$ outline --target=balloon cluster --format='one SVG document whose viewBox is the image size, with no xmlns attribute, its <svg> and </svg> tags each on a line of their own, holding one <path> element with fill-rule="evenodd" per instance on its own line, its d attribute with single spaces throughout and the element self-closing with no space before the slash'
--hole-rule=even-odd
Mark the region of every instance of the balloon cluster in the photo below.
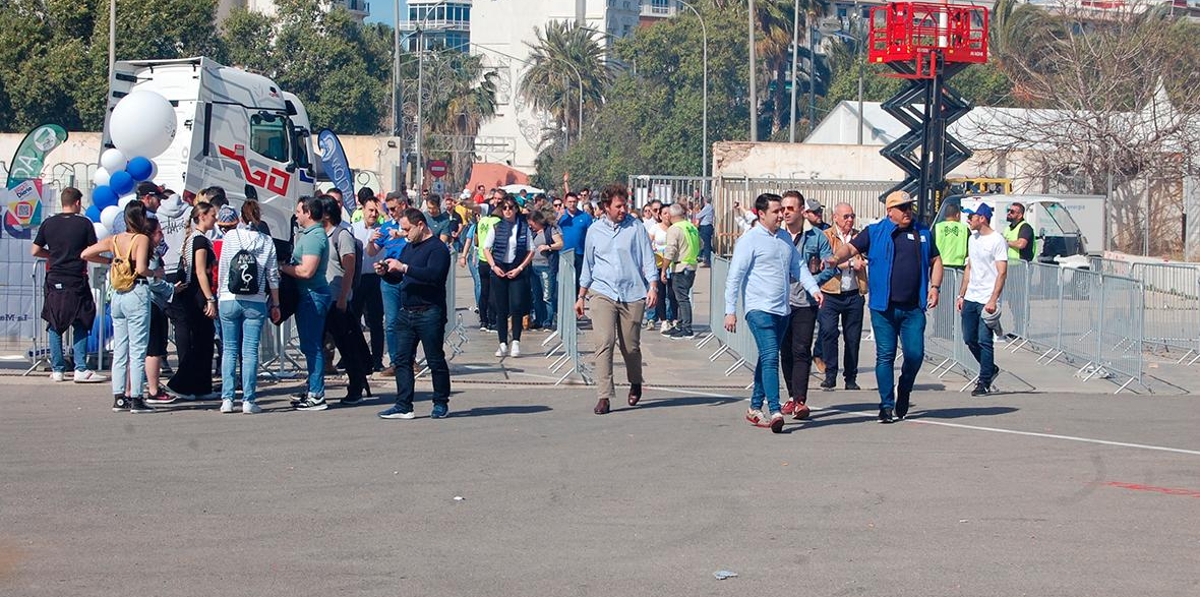
<svg viewBox="0 0 1200 597">
<path fill-rule="evenodd" d="M 91 205 L 84 214 L 93 221 L 98 239 L 109 236 L 117 219 L 128 202 L 134 199 L 133 192 L 137 183 L 154 179 L 158 168 L 151 158 L 160 155 L 171 145 L 176 133 L 176 114 L 170 102 L 157 93 L 146 91 L 135 91 L 122 98 L 114 108 L 109 123 L 109 131 L 114 147 L 104 150 L 100 157 L 100 166 L 93 176 L 94 187 Z"/>
</svg>

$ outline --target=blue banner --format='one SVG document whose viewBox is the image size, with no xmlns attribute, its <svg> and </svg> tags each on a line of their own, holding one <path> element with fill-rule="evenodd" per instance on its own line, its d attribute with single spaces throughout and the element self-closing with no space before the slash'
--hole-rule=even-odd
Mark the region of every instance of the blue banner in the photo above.
<svg viewBox="0 0 1200 597">
<path fill-rule="evenodd" d="M 350 168 L 342 146 L 335 133 L 328 129 L 323 129 L 318 134 L 318 144 L 322 164 L 325 172 L 338 190 L 342 191 L 344 208 L 352 214 L 357 209 L 357 203 L 353 183 L 354 174 Z"/>
</svg>

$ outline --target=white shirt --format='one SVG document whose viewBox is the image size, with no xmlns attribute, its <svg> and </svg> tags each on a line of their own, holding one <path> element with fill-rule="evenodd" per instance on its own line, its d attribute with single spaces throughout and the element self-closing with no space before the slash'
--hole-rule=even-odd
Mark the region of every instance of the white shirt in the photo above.
<svg viewBox="0 0 1200 597">
<path fill-rule="evenodd" d="M 964 300 L 982 304 L 986 304 L 990 301 L 998 275 L 996 262 L 1007 262 L 1008 252 L 1007 244 L 1002 234 L 994 231 L 986 236 L 976 232 L 971 235 L 968 245 L 968 262 L 970 266 L 970 277 L 965 295 Z"/>
<path fill-rule="evenodd" d="M 376 231 L 380 229 L 380 225 L 368 228 L 364 221 L 351 223 L 351 229 L 355 237 L 362 243 L 364 247 L 369 247 L 371 244 L 370 236 Z M 372 256 L 364 248 L 363 259 L 363 275 L 374 274 L 374 265 L 382 261 L 386 258 L 386 252 L 381 250 Z"/>
<path fill-rule="evenodd" d="M 858 289 L 856 273 L 852 266 L 855 261 L 859 257 L 853 257 L 848 263 L 844 265 L 840 275 L 841 281 L 841 291 L 844 292 Z M 843 244 L 849 244 L 854 236 L 848 233 L 842 233 L 836 226 L 834 230 Z"/>
<path fill-rule="evenodd" d="M 511 230 L 505 255 L 497 255 L 493 254 L 493 258 L 496 263 L 514 263 L 516 259 L 517 240 L 519 231 L 519 226 L 514 224 Z M 495 240 L 497 225 L 493 224 L 489 229 L 483 241 L 483 246 L 489 250 L 493 248 Z M 534 248 L 533 241 L 535 235 L 531 228 L 527 236 L 527 252 L 532 252 Z"/>
</svg>

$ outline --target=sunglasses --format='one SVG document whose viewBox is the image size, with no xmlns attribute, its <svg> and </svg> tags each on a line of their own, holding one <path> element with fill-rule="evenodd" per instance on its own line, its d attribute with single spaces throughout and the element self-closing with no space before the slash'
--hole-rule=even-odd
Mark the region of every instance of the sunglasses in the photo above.
<svg viewBox="0 0 1200 597">
<path fill-rule="evenodd" d="M 506 205 L 502 207 L 502 210 L 506 211 L 510 211 L 515 210 L 515 206 L 510 205 Z"/>
<path fill-rule="evenodd" d="M 894 207 L 893 209 L 896 209 L 903 212 L 907 212 L 912 210 L 913 206 L 911 203 L 906 203 Z"/>
<path fill-rule="evenodd" d="M 562 207 L 563 204 L 559 202 L 556 202 L 552 205 L 555 207 Z"/>
<path fill-rule="evenodd" d="M 793 212 L 797 211 L 798 208 L 790 206 L 786 206 L 782 208 L 782 211 L 787 212 Z"/>
<path fill-rule="evenodd" d="M 854 219 L 856 218 L 856 214 L 852 213 L 848 214 L 842 215 L 843 219 Z"/>
</svg>

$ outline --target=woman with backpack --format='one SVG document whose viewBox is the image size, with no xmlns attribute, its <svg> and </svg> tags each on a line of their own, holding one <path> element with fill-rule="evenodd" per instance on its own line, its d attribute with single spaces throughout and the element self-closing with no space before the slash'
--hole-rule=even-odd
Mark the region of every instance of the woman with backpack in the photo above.
<svg viewBox="0 0 1200 597">
<path fill-rule="evenodd" d="M 279 290 L 280 278 L 273 239 L 257 230 L 261 221 L 261 213 L 256 202 L 247 201 L 243 204 L 241 216 L 244 226 L 228 229 L 223 238 L 217 278 L 223 349 L 222 372 L 222 399 L 220 413 L 234 413 L 235 374 L 239 361 L 241 366 L 243 398 L 242 414 L 254 414 L 262 412 L 257 403 L 257 376 L 260 339 L 267 319 L 276 322 L 280 321 Z"/>
<path fill-rule="evenodd" d="M 80 256 L 87 261 L 110 264 L 111 314 L 113 321 L 113 358 L 111 379 L 114 402 L 112 408 L 114 412 L 151 413 L 155 411 L 144 403 L 142 391 L 145 374 L 144 366 L 149 338 L 151 295 L 148 277 L 153 274 L 149 268 L 150 244 L 145 206 L 141 201 L 135 200 L 128 203 L 124 213 L 126 232 L 107 237 L 83 251 Z M 111 254 L 112 258 L 101 257 L 105 253 Z"/>
<path fill-rule="evenodd" d="M 213 392 L 212 376 L 215 330 L 212 320 L 217 317 L 217 299 L 210 271 L 217 265 L 212 243 L 206 235 L 216 226 L 216 208 L 208 202 L 200 202 L 194 205 L 183 243 L 178 271 L 179 278 L 170 307 L 170 314 L 176 330 L 176 344 L 179 360 L 175 373 L 166 386 L 173 392 L 186 399 L 203 399 Z"/>
</svg>

